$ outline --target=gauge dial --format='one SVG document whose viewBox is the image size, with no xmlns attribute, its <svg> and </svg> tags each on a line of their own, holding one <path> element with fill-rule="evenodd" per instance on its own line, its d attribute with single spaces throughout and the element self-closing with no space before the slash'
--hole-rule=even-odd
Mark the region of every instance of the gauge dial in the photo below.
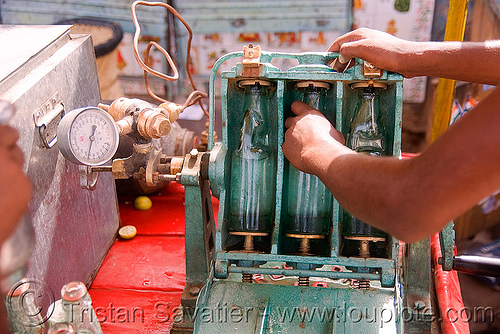
<svg viewBox="0 0 500 334">
<path fill-rule="evenodd" d="M 110 160 L 116 152 L 119 140 L 119 133 L 114 121 L 110 115 L 105 111 L 99 108 L 93 107 L 87 107 L 70 111 L 62 120 L 58 128 L 58 143 L 61 153 L 69 160 L 75 163 L 80 164 L 94 166 L 103 164 Z"/>
</svg>

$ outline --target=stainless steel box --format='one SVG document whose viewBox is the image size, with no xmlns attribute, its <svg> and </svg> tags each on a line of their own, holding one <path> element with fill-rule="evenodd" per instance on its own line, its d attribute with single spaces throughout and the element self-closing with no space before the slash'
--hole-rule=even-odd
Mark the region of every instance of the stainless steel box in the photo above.
<svg viewBox="0 0 500 334">
<path fill-rule="evenodd" d="M 46 282 L 58 298 L 62 285 L 73 280 L 90 283 L 114 240 L 119 224 L 119 218 L 115 186 L 112 176 L 105 173 L 100 175 L 95 191 L 84 190 L 80 186 L 80 175 L 78 166 L 65 160 L 58 150 L 54 136 L 58 121 L 67 112 L 73 109 L 91 105 L 95 106 L 101 101 L 93 46 L 89 35 L 69 35 L 69 26 L 16 26 L 0 25 L 0 99 L 7 100 L 15 105 L 17 112 L 10 124 L 20 132 L 19 144 L 25 155 L 25 171 L 33 185 L 34 193 L 29 210 L 36 234 L 36 245 L 29 263 L 28 277 Z"/>
</svg>

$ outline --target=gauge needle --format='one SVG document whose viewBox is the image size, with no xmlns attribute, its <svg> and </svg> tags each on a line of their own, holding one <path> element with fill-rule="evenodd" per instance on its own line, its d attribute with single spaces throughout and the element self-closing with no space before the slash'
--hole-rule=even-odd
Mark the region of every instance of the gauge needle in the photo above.
<svg viewBox="0 0 500 334">
<path fill-rule="evenodd" d="M 92 133 L 90 137 L 89 136 L 90 143 L 89 147 L 88 154 L 87 158 L 90 159 L 90 154 L 93 142 L 95 141 L 95 137 L 94 135 L 97 128 L 97 126 L 96 125 L 92 125 Z"/>
</svg>

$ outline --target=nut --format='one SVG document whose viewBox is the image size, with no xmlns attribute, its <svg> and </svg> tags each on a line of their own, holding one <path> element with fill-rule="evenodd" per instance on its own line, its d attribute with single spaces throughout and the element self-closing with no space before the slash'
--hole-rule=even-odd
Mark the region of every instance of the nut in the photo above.
<svg viewBox="0 0 500 334">
<path fill-rule="evenodd" d="M 189 289 L 189 293 L 193 296 L 197 296 L 199 294 L 200 290 L 200 288 L 195 286 L 194 286 Z"/>
<path fill-rule="evenodd" d="M 151 125 L 151 133 L 153 138 L 159 138 L 165 136 L 170 132 L 171 128 L 171 124 L 169 120 L 165 117 L 161 115 L 157 115 L 159 116 L 155 117 Z"/>
</svg>

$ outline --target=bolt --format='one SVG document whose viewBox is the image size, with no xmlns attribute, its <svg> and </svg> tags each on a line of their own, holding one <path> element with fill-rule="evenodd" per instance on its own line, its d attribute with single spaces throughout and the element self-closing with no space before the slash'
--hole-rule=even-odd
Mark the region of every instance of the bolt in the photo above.
<svg viewBox="0 0 500 334">
<path fill-rule="evenodd" d="M 199 294 L 200 290 L 200 288 L 195 286 L 193 288 L 192 286 L 189 290 L 190 295 L 193 296 L 197 296 Z"/>
<path fill-rule="evenodd" d="M 154 138 L 158 138 L 162 137 L 166 135 L 170 132 L 171 126 L 170 121 L 163 116 L 159 116 L 154 119 L 154 120 L 151 126 L 151 129 L 153 133 L 152 137 Z"/>
<path fill-rule="evenodd" d="M 414 308 L 417 310 L 422 310 L 424 309 L 426 305 L 424 301 L 418 300 L 414 302 Z"/>
<path fill-rule="evenodd" d="M 191 150 L 189 154 L 191 158 L 195 158 L 198 154 L 198 150 L 194 148 L 194 149 Z"/>
</svg>

